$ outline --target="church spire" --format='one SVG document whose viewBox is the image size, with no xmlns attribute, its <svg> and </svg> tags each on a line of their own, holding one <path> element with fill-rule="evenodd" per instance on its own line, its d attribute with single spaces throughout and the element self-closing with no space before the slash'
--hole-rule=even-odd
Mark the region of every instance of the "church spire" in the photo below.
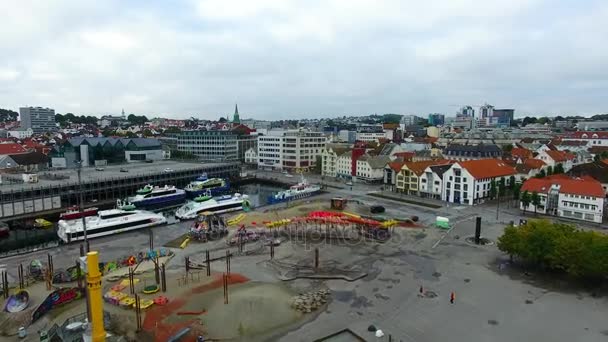
<svg viewBox="0 0 608 342">
<path fill-rule="evenodd" d="M 240 119 L 238 109 L 238 104 L 235 104 L 235 111 L 232 122 L 236 124 L 240 124 Z"/>
</svg>

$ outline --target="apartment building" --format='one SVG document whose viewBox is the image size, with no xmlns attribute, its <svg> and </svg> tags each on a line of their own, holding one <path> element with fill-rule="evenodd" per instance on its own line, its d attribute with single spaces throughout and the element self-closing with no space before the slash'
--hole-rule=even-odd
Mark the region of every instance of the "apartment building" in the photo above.
<svg viewBox="0 0 608 342">
<path fill-rule="evenodd" d="M 425 160 L 423 161 L 408 161 L 404 162 L 402 168 L 396 176 L 396 191 L 409 194 L 420 195 L 421 193 L 421 177 L 423 177 L 426 169 L 430 166 L 435 165 L 440 165 L 450 163 L 446 160 Z"/>
<path fill-rule="evenodd" d="M 564 175 L 555 175 L 549 177 L 528 179 L 522 186 L 521 190 L 526 191 L 531 194 L 537 193 L 540 198 L 540 205 L 535 207 L 531 202 L 525 209 L 528 211 L 535 211 L 538 213 L 598 223 L 602 223 L 605 193 L 600 182 L 590 177 L 574 178 Z M 520 202 L 520 208 L 524 211 L 524 204 Z"/>
<path fill-rule="evenodd" d="M 53 131 L 57 129 L 55 118 L 55 110 L 50 108 L 36 107 L 19 107 L 21 125 L 20 125 L 23 129 L 27 129 L 31 128 L 35 134 L 43 133 L 49 131 Z"/>
<path fill-rule="evenodd" d="M 588 147 L 601 146 L 608 146 L 608 131 L 577 131 L 575 132 L 571 132 L 561 137 L 561 142 L 570 141 L 582 141 L 586 142 Z"/>
<path fill-rule="evenodd" d="M 576 156 L 573 154 L 565 151 L 561 151 L 548 149 L 539 149 L 539 152 L 536 158 L 543 161 L 549 166 L 554 168 L 557 164 L 561 164 L 563 166 L 564 172 L 568 172 L 573 166 L 574 161 L 576 160 Z"/>
<path fill-rule="evenodd" d="M 356 140 L 359 141 L 370 142 L 374 142 L 378 143 L 380 140 L 388 138 L 387 137 L 386 132 L 380 128 L 381 129 L 376 130 L 372 130 L 358 131 L 356 134 Z"/>
<path fill-rule="evenodd" d="M 443 181 L 442 200 L 447 202 L 471 205 L 482 203 L 490 194 L 490 184 L 493 179 L 497 184 L 503 177 L 508 186 L 510 176 L 515 176 L 517 172 L 513 167 L 508 165 L 501 160 L 495 159 L 481 159 L 479 160 L 459 161 L 453 164 L 443 175 Z"/>
<path fill-rule="evenodd" d="M 443 174 L 451 167 L 451 163 L 445 163 L 447 164 L 434 165 L 428 166 L 421 175 L 420 178 L 419 190 L 421 196 L 431 198 L 440 199 L 443 191 Z"/>
<path fill-rule="evenodd" d="M 323 176 L 332 177 L 337 177 L 338 175 L 337 164 L 339 156 L 343 154 L 349 153 L 351 149 L 349 145 L 337 144 L 328 144 L 326 148 L 322 150 L 321 157 L 322 164 L 321 171 Z"/>
<path fill-rule="evenodd" d="M 484 144 L 470 145 L 454 144 L 450 144 L 444 150 L 443 154 L 446 159 L 461 161 L 472 160 L 487 159 L 500 158 L 502 154 L 501 148 L 494 144 Z"/>
<path fill-rule="evenodd" d="M 326 141 L 325 135 L 321 132 L 313 132 L 302 129 L 297 130 L 277 131 L 270 131 L 268 136 L 258 136 L 258 167 L 262 169 L 272 169 L 302 171 L 307 171 L 314 168 L 317 156 L 321 156 L 325 147 Z"/>
<path fill-rule="evenodd" d="M 356 174 L 357 178 L 361 180 L 373 182 L 382 181 L 384 177 L 384 169 L 387 164 L 391 161 L 390 157 L 386 156 L 371 156 L 366 154 L 357 159 L 356 164 Z"/>
</svg>

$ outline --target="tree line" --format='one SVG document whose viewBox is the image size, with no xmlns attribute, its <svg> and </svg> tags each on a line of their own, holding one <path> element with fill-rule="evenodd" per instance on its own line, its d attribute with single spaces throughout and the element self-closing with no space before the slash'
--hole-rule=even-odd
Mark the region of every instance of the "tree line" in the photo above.
<svg viewBox="0 0 608 342">
<path fill-rule="evenodd" d="M 500 250 L 509 254 L 512 259 L 515 257 L 527 263 L 546 269 L 562 271 L 572 276 L 592 278 L 603 278 L 608 275 L 608 236 L 595 232 L 576 229 L 573 225 L 545 220 L 530 220 L 525 224 L 518 227 L 513 225 L 506 227 L 504 233 L 498 240 L 497 245 Z"/>
</svg>

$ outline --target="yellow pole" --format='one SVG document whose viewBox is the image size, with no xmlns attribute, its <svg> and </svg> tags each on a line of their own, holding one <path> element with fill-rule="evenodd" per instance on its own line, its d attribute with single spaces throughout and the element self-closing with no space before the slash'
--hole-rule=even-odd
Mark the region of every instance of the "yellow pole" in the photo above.
<svg viewBox="0 0 608 342">
<path fill-rule="evenodd" d="M 90 312 L 92 328 L 92 342 L 105 342 L 106 333 L 104 328 L 103 313 L 103 306 L 101 288 L 101 274 L 99 270 L 98 255 L 97 251 L 87 252 L 87 281 Z"/>
</svg>

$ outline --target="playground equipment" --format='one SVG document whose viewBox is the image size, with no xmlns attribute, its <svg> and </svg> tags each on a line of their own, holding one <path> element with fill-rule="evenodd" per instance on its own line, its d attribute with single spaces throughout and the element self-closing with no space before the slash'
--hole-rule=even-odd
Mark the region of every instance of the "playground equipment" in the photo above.
<svg viewBox="0 0 608 342">
<path fill-rule="evenodd" d="M 194 240 L 205 242 L 211 239 L 215 239 L 225 235 L 229 232 L 228 231 L 226 223 L 222 217 L 209 212 L 205 212 L 198 216 L 197 220 L 192 227 L 189 232 L 189 239 Z"/>
<path fill-rule="evenodd" d="M 87 276 L 88 296 L 90 315 L 92 327 L 91 334 L 91 340 L 94 342 L 101 342 L 105 341 L 106 334 L 104 326 L 103 307 L 101 284 L 101 274 L 99 268 L 98 251 L 93 251 L 88 253 L 87 254 Z"/>
<path fill-rule="evenodd" d="M 226 221 L 229 227 L 230 226 L 235 225 L 239 223 L 244 219 L 246 215 L 242 213 L 230 218 Z"/>
</svg>

